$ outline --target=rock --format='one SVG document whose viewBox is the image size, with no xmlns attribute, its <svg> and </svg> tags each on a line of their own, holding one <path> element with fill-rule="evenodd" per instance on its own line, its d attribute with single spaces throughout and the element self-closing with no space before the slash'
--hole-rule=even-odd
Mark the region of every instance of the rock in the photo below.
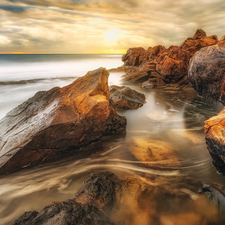
<svg viewBox="0 0 225 225">
<path fill-rule="evenodd" d="M 225 123 L 225 107 L 218 115 L 213 117 L 206 121 L 205 120 L 204 131 L 206 134 L 206 141 L 207 147 L 211 156 L 212 157 L 214 166 L 216 167 L 219 172 L 225 173 Z"/>
<path fill-rule="evenodd" d="M 141 53 L 145 51 L 145 49 L 141 47 L 137 47 L 139 48 L 132 48 L 128 49 L 126 54 L 124 56 L 123 54 L 122 61 L 124 62 L 124 66 L 138 66 L 140 65 L 139 61 L 139 57 L 141 54 Z"/>
<path fill-rule="evenodd" d="M 219 212 L 223 214 L 225 213 L 225 188 L 223 187 L 219 187 L 219 185 L 211 183 L 202 182 L 202 184 L 199 190 L 199 193 L 205 195 L 205 197 L 209 199 L 210 201 L 211 202 L 219 208 Z"/>
<path fill-rule="evenodd" d="M 193 38 L 194 39 L 200 39 L 206 37 L 206 35 L 205 31 L 201 30 L 203 29 L 198 29 L 195 34 Z"/>
<path fill-rule="evenodd" d="M 109 73 L 102 67 L 97 70 L 88 72 L 85 76 L 76 80 L 71 84 L 62 88 L 54 88 L 49 91 L 45 91 L 39 92 L 33 97 L 12 110 L 0 122 L 1 133 L 0 142 L 0 174 L 9 173 L 27 166 L 36 164 L 76 153 L 81 147 L 86 146 L 105 135 L 124 132 L 126 128 L 126 118 L 119 116 L 109 102 L 109 94 L 108 79 Z"/>
<path fill-rule="evenodd" d="M 223 36 L 220 41 L 219 41 L 217 45 L 220 47 L 225 47 L 225 36 Z"/>
<path fill-rule="evenodd" d="M 122 80 L 127 81 L 135 82 L 140 80 L 145 81 L 150 78 L 159 78 L 168 84 L 180 82 L 179 81 L 188 75 L 188 68 L 189 62 L 192 56 L 203 47 L 214 45 L 218 43 L 218 39 L 216 35 L 214 35 L 207 37 L 205 31 L 198 29 L 192 39 L 191 37 L 187 39 L 179 46 L 171 46 L 167 49 L 160 45 L 153 47 L 149 47 L 147 51 L 141 48 L 137 48 L 129 49 L 122 59 L 124 66 L 132 66 L 132 70 L 126 71 L 126 75 Z"/>
<path fill-rule="evenodd" d="M 131 153 L 134 155 L 136 159 L 140 161 L 145 162 L 146 165 L 153 167 L 169 167 L 180 166 L 180 163 L 172 147 L 168 143 L 151 139 L 143 138 L 135 138 L 130 148 Z"/>
<path fill-rule="evenodd" d="M 206 99 L 212 101 L 218 101 L 221 95 L 221 86 L 225 73 L 225 48 L 221 48 L 216 45 L 205 48 L 197 52 L 190 62 L 188 73 L 188 78 L 192 85 L 199 95 L 204 97 Z"/>
<path fill-rule="evenodd" d="M 162 79 L 158 78 L 149 78 L 148 80 L 142 83 L 142 87 L 145 88 L 153 88 L 157 86 L 165 86 L 166 84 Z"/>
<path fill-rule="evenodd" d="M 78 191 L 75 196 L 76 201 L 81 204 L 88 203 L 89 205 L 97 207 L 97 208 L 107 212 L 111 212 L 113 208 L 117 204 L 119 203 L 123 189 L 122 184 L 122 180 L 112 173 L 108 172 L 99 172 L 101 173 L 91 175 L 90 178 L 87 179 L 82 186 Z"/>
<path fill-rule="evenodd" d="M 105 214 L 95 207 L 87 204 L 80 204 L 76 202 L 72 199 L 59 203 L 54 203 L 49 205 L 42 209 L 39 213 L 34 211 L 35 212 L 26 212 L 18 219 L 14 223 L 14 225 L 66 225 L 70 224 L 83 225 L 113 225 L 114 223 L 110 221 L 110 220 Z"/>
<path fill-rule="evenodd" d="M 128 87 L 124 86 L 117 86 L 114 85 L 110 86 L 110 99 L 112 100 L 114 107 L 124 109 L 136 109 L 142 106 L 146 101 L 145 95 L 138 92 Z"/>
<path fill-rule="evenodd" d="M 156 60 L 157 64 L 156 65 L 156 70 L 161 76 L 166 78 L 167 80 L 168 78 L 168 83 L 175 83 L 182 79 L 183 77 L 187 75 L 188 63 L 189 63 L 190 55 L 189 51 L 183 50 L 182 50 L 177 46 L 170 46 L 169 48 L 160 54 L 158 56 Z"/>
</svg>

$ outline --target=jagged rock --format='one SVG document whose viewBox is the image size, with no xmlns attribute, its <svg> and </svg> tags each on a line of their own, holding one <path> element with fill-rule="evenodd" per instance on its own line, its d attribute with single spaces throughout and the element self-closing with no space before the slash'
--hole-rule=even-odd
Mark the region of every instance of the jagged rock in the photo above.
<svg viewBox="0 0 225 225">
<path fill-rule="evenodd" d="M 0 140 L 0 174 L 11 172 L 17 170 L 26 166 L 36 164 L 76 153 L 81 147 L 86 146 L 97 140 L 104 135 L 124 132 L 126 128 L 126 118 L 118 115 L 113 107 L 109 103 L 109 95 L 108 78 L 109 74 L 103 67 L 97 70 L 88 72 L 85 76 L 78 79 L 71 84 L 62 88 L 55 87 L 49 91 L 38 92 L 35 96 L 15 108 L 4 117 L 0 122 L 1 135 Z"/>
<path fill-rule="evenodd" d="M 206 37 L 206 35 L 205 31 L 201 30 L 203 29 L 198 29 L 195 34 L 193 38 L 194 39 L 200 39 Z"/>
<path fill-rule="evenodd" d="M 123 189 L 122 182 L 123 181 L 114 174 L 109 172 L 102 172 L 100 173 L 91 175 L 83 184 L 81 188 L 78 191 L 75 196 L 75 198 L 77 202 L 82 204 L 87 203 L 90 205 L 97 207 L 98 209 L 102 209 L 103 211 L 110 212 L 116 204 L 118 204 L 120 200 Z"/>
<path fill-rule="evenodd" d="M 182 79 L 183 77 L 187 75 L 188 64 L 189 62 L 190 57 L 190 53 L 189 52 L 185 50 L 181 50 L 178 46 L 170 46 L 169 48 L 160 54 L 158 56 L 156 60 L 157 62 L 156 67 L 156 71 L 163 77 L 167 79 L 168 79 L 168 83 L 175 83 Z"/>
<path fill-rule="evenodd" d="M 198 51 L 202 48 L 207 46 L 214 45 L 218 43 L 218 39 L 216 35 L 211 36 L 207 37 L 205 32 L 199 28 L 196 32 L 193 38 L 189 38 L 182 43 L 181 46 L 170 46 L 167 50 L 165 47 L 158 45 L 160 46 L 151 47 L 147 50 L 140 48 L 129 49 L 122 59 L 124 66 L 132 66 L 132 70 L 126 71 L 126 74 L 123 79 L 125 81 L 130 81 L 135 82 L 140 80 L 145 81 L 150 78 L 159 78 L 168 84 L 178 82 L 185 77 L 188 73 L 188 68 L 189 62 L 192 56 Z"/>
<path fill-rule="evenodd" d="M 225 36 L 223 36 L 220 40 L 217 45 L 220 47 L 225 47 Z"/>
<path fill-rule="evenodd" d="M 213 117 L 206 121 L 205 120 L 204 131 L 206 134 L 206 141 L 207 147 L 211 156 L 212 157 L 214 166 L 216 167 L 219 172 L 225 173 L 225 123 L 225 107 L 218 115 Z"/>
<path fill-rule="evenodd" d="M 139 57 L 139 65 L 140 65 L 144 62 L 153 60 L 155 60 L 153 59 L 157 57 L 159 53 L 163 52 L 163 51 L 167 49 L 163 46 L 161 45 L 160 45 L 153 47 L 149 47 L 148 50 L 142 51 Z"/>
<path fill-rule="evenodd" d="M 202 184 L 199 190 L 199 193 L 205 195 L 206 199 L 207 198 L 215 205 L 219 208 L 220 213 L 224 214 L 225 212 L 225 192 L 224 187 L 220 187 L 219 185 L 211 183 L 202 182 Z"/>
<path fill-rule="evenodd" d="M 71 224 L 82 225 L 113 225 L 114 223 L 110 221 L 110 220 L 105 214 L 95 207 L 87 204 L 79 204 L 72 199 L 59 203 L 54 203 L 49 205 L 42 209 L 39 213 L 35 211 L 33 212 L 26 212 L 19 218 L 14 222 L 14 225 L 67 225 Z"/>
<path fill-rule="evenodd" d="M 141 53 L 145 51 L 145 49 L 141 47 L 137 47 L 139 48 L 132 48 L 128 49 L 127 53 L 124 56 L 123 54 L 122 61 L 124 62 L 124 66 L 138 66 L 139 64 L 139 57 L 141 54 Z"/>
<path fill-rule="evenodd" d="M 136 109 L 142 106 L 146 101 L 145 95 L 138 92 L 128 87 L 124 86 L 117 86 L 114 85 L 110 86 L 110 99 L 112 100 L 114 107 L 124 109 Z"/>
<path fill-rule="evenodd" d="M 153 88 L 157 86 L 165 86 L 166 84 L 162 79 L 158 78 L 149 78 L 148 80 L 142 83 L 142 87 L 145 88 Z"/>
<path fill-rule="evenodd" d="M 218 101 L 221 95 L 221 91 L 222 81 L 224 77 L 225 73 L 225 48 L 222 48 L 216 45 L 204 48 L 197 52 L 190 62 L 188 74 L 188 78 L 192 85 L 199 95 L 204 97 L 205 99 L 213 101 Z"/>
</svg>

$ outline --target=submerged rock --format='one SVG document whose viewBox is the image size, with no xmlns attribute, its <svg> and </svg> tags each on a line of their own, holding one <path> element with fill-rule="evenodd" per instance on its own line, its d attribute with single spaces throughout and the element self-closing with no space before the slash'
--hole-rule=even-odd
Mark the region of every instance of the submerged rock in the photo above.
<svg viewBox="0 0 225 225">
<path fill-rule="evenodd" d="M 47 91 L 38 92 L 37 94 L 8 113 L 0 122 L 1 135 L 0 140 L 0 174 L 9 173 L 29 165 L 33 165 L 45 161 L 47 161 L 76 153 L 81 147 L 86 146 L 97 140 L 104 135 L 124 132 L 126 128 L 126 118 L 118 115 L 115 110 L 110 104 L 109 99 L 109 94 L 108 79 L 109 73 L 102 67 L 97 70 L 88 72 L 85 76 L 78 79 L 71 84 L 62 88 L 57 87 Z"/>
<path fill-rule="evenodd" d="M 167 49 L 161 45 L 149 48 L 147 51 L 142 48 L 133 48 L 128 50 L 126 54 L 122 58 L 123 63 L 124 61 L 124 66 L 131 66 L 130 70 L 127 70 L 123 80 L 128 81 L 136 82 L 141 80 L 143 82 L 150 78 L 159 78 L 168 84 L 171 83 L 176 83 L 188 75 L 188 68 L 189 62 L 192 56 L 203 47 L 214 45 L 219 42 L 217 36 L 215 35 L 207 37 L 205 32 L 199 28 L 196 32 L 193 38 L 189 38 L 183 42 L 180 46 L 171 46 Z"/>
<path fill-rule="evenodd" d="M 128 87 L 124 86 L 117 86 L 114 85 L 110 86 L 110 99 L 112 100 L 114 107 L 124 109 L 136 109 L 142 106 L 146 101 L 145 95 L 138 92 Z"/>
<path fill-rule="evenodd" d="M 202 184 L 199 190 L 199 191 L 200 194 L 204 194 L 211 202 L 219 208 L 220 213 L 224 214 L 225 212 L 225 191 L 223 186 L 222 188 L 215 184 L 211 183 L 202 182 Z"/>
<path fill-rule="evenodd" d="M 206 121 L 205 120 L 204 131 L 206 134 L 206 141 L 207 147 L 211 156 L 212 157 L 214 166 L 216 167 L 219 172 L 225 173 L 225 107 L 218 115 L 213 117 Z"/>
<path fill-rule="evenodd" d="M 218 45 L 214 45 L 206 48 L 204 48 L 197 52 L 190 62 L 188 76 L 188 78 L 192 85 L 199 95 L 204 97 L 205 99 L 213 101 L 217 101 L 221 98 L 222 102 L 225 103 L 224 100 L 225 99 L 224 94 L 224 90 L 223 86 L 225 74 L 225 48 L 219 47 Z"/>
<path fill-rule="evenodd" d="M 39 213 L 35 211 L 31 212 L 26 212 L 19 218 L 14 222 L 14 225 L 67 225 L 71 224 L 82 225 L 113 225 L 114 223 L 110 221 L 110 219 L 102 212 L 97 208 L 93 206 L 86 204 L 80 204 L 76 202 L 72 199 L 59 203 L 54 203 L 49 205 L 42 209 Z"/>
<path fill-rule="evenodd" d="M 142 162 L 145 162 L 146 165 L 154 167 L 169 167 L 180 166 L 180 163 L 172 147 L 168 143 L 151 139 L 143 138 L 135 138 L 130 148 L 131 153 L 135 156 L 136 159 Z"/>
<path fill-rule="evenodd" d="M 142 87 L 145 88 L 153 88 L 157 86 L 165 86 L 166 84 L 162 79 L 158 78 L 149 78 L 148 80 L 142 83 Z"/>
</svg>

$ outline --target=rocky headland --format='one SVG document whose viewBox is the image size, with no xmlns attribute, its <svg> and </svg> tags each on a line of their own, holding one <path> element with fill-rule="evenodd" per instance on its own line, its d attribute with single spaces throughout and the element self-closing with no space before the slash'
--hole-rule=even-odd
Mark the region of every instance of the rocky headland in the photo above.
<svg viewBox="0 0 225 225">
<path fill-rule="evenodd" d="M 217 44 L 221 45 L 224 41 L 223 37 L 220 42 L 216 35 L 208 36 L 206 34 L 203 30 L 199 29 L 192 38 L 187 39 L 179 46 L 171 46 L 167 49 L 163 46 L 159 45 L 154 47 L 150 47 L 146 50 L 141 47 L 128 49 L 126 54 L 122 58 L 124 68 L 123 70 L 126 74 L 123 78 L 124 81 L 136 82 L 143 83 L 142 87 L 149 88 L 153 88 L 159 86 L 172 85 L 170 86 L 183 88 L 186 87 L 191 87 L 187 78 L 189 62 L 196 52 L 205 47 Z"/>
<path fill-rule="evenodd" d="M 118 115 L 109 100 L 110 92 L 109 93 L 108 80 L 109 72 L 104 68 L 100 68 L 96 70 L 88 72 L 86 75 L 76 80 L 71 84 L 62 88 L 57 87 L 47 91 L 38 92 L 34 96 L 11 111 L 0 121 L 1 132 L 0 143 L 0 174 L 9 173 L 25 167 L 38 164 L 42 162 L 51 160 L 74 154 L 90 144 L 98 140 L 103 136 L 118 133 L 125 132 L 126 128 L 126 118 Z"/>
</svg>

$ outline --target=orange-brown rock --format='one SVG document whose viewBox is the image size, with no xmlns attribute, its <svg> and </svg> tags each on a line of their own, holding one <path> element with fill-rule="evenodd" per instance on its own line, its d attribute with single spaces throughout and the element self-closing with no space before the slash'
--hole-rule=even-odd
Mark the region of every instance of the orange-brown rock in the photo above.
<svg viewBox="0 0 225 225">
<path fill-rule="evenodd" d="M 214 166 L 216 167 L 219 172 L 225 173 L 225 107 L 217 116 L 213 117 L 206 121 L 205 120 L 204 131 L 206 134 L 206 141 L 207 147 L 211 156 L 212 157 Z"/>
<path fill-rule="evenodd" d="M 199 28 L 196 32 L 193 38 L 189 38 L 183 42 L 180 46 L 171 46 L 167 49 L 160 45 L 159 46 L 151 47 L 147 50 L 140 48 L 133 49 L 129 49 L 122 59 L 124 66 L 133 66 L 133 69 L 129 71 L 126 71 L 126 74 L 123 79 L 125 81 L 130 81 L 134 82 L 139 81 L 145 81 L 150 78 L 159 78 L 168 83 L 174 83 L 178 82 L 186 76 L 188 72 L 188 65 L 191 58 L 194 54 L 202 48 L 208 46 L 214 45 L 218 43 L 218 39 L 216 35 L 211 36 L 207 37 L 205 32 Z M 159 76 L 152 76 L 153 72 Z M 223 41 L 221 39 L 221 45 L 223 45 Z"/>
<path fill-rule="evenodd" d="M 124 86 L 119 86 L 114 85 L 110 86 L 110 99 L 112 100 L 114 108 L 127 109 L 136 109 L 142 106 L 146 103 L 146 99 L 145 95 L 136 91 L 131 89 L 131 88 Z"/>
<path fill-rule="evenodd" d="M 189 51 L 183 50 L 182 50 L 177 46 L 170 46 L 168 49 L 163 52 L 159 54 L 156 60 L 157 64 L 156 65 L 156 71 L 163 77 L 169 80 L 168 84 L 169 83 L 175 83 L 182 79 L 187 73 L 190 56 L 190 55 Z"/>
<path fill-rule="evenodd" d="M 127 53 L 124 56 L 123 54 L 122 61 L 124 62 L 124 66 L 138 66 L 140 65 L 139 60 L 139 56 L 140 58 L 141 53 L 145 51 L 145 49 L 141 47 L 137 47 L 139 48 L 132 48 L 128 49 Z"/>
<path fill-rule="evenodd" d="M 225 36 L 223 36 L 220 40 L 217 45 L 220 47 L 225 47 Z"/>
<path fill-rule="evenodd" d="M 39 162 L 60 158 L 65 155 L 70 155 L 76 153 L 81 147 L 86 146 L 97 140 L 104 135 L 119 133 L 125 131 L 126 127 L 126 118 L 119 116 L 109 102 L 109 95 L 108 78 L 109 74 L 104 67 L 97 70 L 88 72 L 85 76 L 78 79 L 71 84 L 62 88 L 55 87 L 49 91 L 38 92 L 35 96 L 15 108 L 4 117 L 0 122 L 1 135 L 0 140 L 0 174 L 11 172 L 26 166 L 41 163 Z"/>
</svg>

